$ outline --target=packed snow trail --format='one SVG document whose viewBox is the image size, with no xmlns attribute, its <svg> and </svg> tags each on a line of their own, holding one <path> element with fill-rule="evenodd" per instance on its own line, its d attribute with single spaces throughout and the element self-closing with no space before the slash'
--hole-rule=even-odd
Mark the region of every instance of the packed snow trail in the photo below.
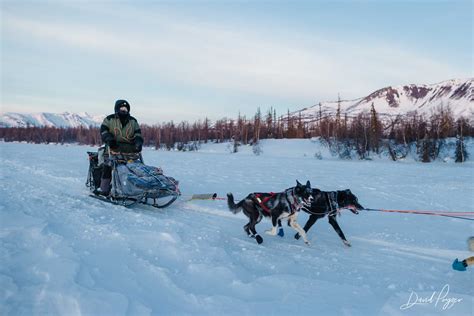
<svg viewBox="0 0 474 316">
<path fill-rule="evenodd" d="M 88 164 L 86 152 L 91 147 L 0 143 L 1 182 L 0 223 L 0 314 L 99 315 L 177 315 L 182 314 L 243 315 L 345 315 L 471 315 L 474 307 L 473 271 L 459 272 L 451 270 L 452 260 L 473 255 L 467 251 L 466 238 L 474 233 L 474 223 L 457 219 L 407 214 L 362 213 L 357 215 L 346 212 L 337 220 L 353 247 L 346 249 L 326 219 L 319 220 L 309 233 L 310 247 L 293 238 L 294 231 L 285 225 L 285 238 L 263 234 L 272 225 L 265 219 L 256 227 L 264 239 L 262 246 L 247 237 L 242 228 L 246 221 L 244 214 L 234 215 L 228 211 L 225 201 L 178 201 L 163 211 L 145 206 L 130 208 L 112 205 L 90 198 L 85 185 Z M 147 164 L 163 167 L 165 173 L 179 180 L 183 194 L 218 192 L 220 197 L 231 191 L 238 199 L 253 191 L 279 191 L 294 185 L 296 180 L 310 180 L 313 186 L 323 190 L 352 189 L 363 206 L 391 209 L 426 209 L 456 211 L 472 211 L 474 200 L 472 186 L 473 164 L 433 164 L 327 160 L 319 160 L 309 157 L 289 157 L 266 150 L 264 155 L 209 153 L 186 153 L 145 150 L 144 159 Z M 448 284 L 449 296 L 463 300 L 444 311 L 442 303 L 432 303 L 401 310 L 413 291 L 421 297 L 440 292 Z M 309 216 L 300 214 L 298 221 L 303 224 Z"/>
</svg>

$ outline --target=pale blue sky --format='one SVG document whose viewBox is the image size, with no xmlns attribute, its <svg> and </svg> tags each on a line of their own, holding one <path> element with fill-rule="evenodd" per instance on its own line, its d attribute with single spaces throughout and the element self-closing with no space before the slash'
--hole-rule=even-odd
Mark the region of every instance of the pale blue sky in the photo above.
<svg viewBox="0 0 474 316">
<path fill-rule="evenodd" d="M 132 114 L 144 123 L 203 119 L 206 115 L 212 119 L 235 116 L 240 112 L 250 117 L 259 106 L 264 111 L 272 106 L 280 114 L 337 98 L 338 92 L 344 100 L 360 97 L 385 86 L 413 83 L 433 83 L 454 78 L 473 77 L 473 1 L 197 1 L 43 1 L 1 0 L 1 112 L 87 112 L 93 114 L 110 114 L 116 99 L 125 97 L 131 104 Z"/>
</svg>

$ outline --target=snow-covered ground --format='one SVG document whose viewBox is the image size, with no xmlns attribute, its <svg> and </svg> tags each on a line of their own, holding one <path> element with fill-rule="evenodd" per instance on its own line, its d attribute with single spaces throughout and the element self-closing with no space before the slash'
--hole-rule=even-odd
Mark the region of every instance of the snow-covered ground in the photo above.
<svg viewBox="0 0 474 316">
<path fill-rule="evenodd" d="M 335 148 L 331 151 L 326 141 L 317 137 L 309 139 L 268 139 L 260 140 L 259 145 L 259 155 L 264 156 L 292 158 L 312 158 L 328 160 L 337 160 L 341 159 Z M 439 150 L 439 154 L 435 162 L 455 163 L 456 138 L 446 138 Z M 230 142 L 218 143 L 209 142 L 200 144 L 198 151 L 203 152 L 221 154 L 230 154 L 233 150 L 233 146 Z M 412 143 L 406 157 L 398 161 L 401 162 L 412 162 L 421 160 L 420 155 L 417 151 L 416 144 Z M 386 146 L 382 146 L 379 154 L 372 152 L 368 153 L 370 160 L 391 160 L 390 155 Z M 468 137 L 463 140 L 470 158 L 466 163 L 471 165 L 474 161 L 474 138 Z M 238 155 L 254 155 L 255 148 L 250 145 L 238 146 Z M 350 153 L 351 159 L 355 160 L 359 160 L 356 150 L 352 149 Z"/>
<path fill-rule="evenodd" d="M 265 241 L 260 245 L 246 236 L 242 228 L 247 221 L 242 213 L 234 215 L 227 209 L 225 201 L 185 201 L 185 197 L 166 209 L 160 211 L 146 206 L 129 209 L 90 198 L 84 185 L 88 166 L 86 151 L 92 149 L 85 146 L 38 145 L 0 142 L 0 315 L 321 315 L 472 315 L 474 310 L 473 268 L 463 273 L 452 270 L 451 263 L 457 257 L 461 259 L 474 254 L 467 251 L 466 238 L 474 234 L 473 221 L 432 216 L 377 212 L 345 213 L 337 219 L 353 247 L 347 249 L 324 218 L 309 231 L 310 247 L 293 238 L 294 232 L 286 226 L 283 238 L 262 233 L 271 226 L 267 219 L 256 226 Z M 204 146 L 202 151 L 186 153 L 144 150 L 144 159 L 149 164 L 163 167 L 165 173 L 179 179 L 183 195 L 217 192 L 220 197 L 231 191 L 238 199 L 253 191 L 279 191 L 294 185 L 296 180 L 310 180 L 313 186 L 324 190 L 351 189 L 365 207 L 388 209 L 474 211 L 473 164 L 398 162 L 385 160 L 363 161 L 319 160 L 314 158 L 314 149 L 303 149 L 296 143 L 282 144 L 266 146 L 261 156 L 246 153 L 228 154 L 224 147 Z M 400 308 L 416 298 L 428 300 L 426 304 Z M 301 213 L 298 221 L 303 225 L 308 216 Z M 297 149 L 308 154 L 295 155 Z"/>
</svg>

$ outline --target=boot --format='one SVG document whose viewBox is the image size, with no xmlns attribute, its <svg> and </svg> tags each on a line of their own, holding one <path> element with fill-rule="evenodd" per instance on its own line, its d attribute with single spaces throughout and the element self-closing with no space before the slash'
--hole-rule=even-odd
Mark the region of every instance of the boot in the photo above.
<svg viewBox="0 0 474 316">
<path fill-rule="evenodd" d="M 111 178 L 101 178 L 100 187 L 93 192 L 97 195 L 101 195 L 108 196 L 110 192 L 110 188 Z"/>
</svg>

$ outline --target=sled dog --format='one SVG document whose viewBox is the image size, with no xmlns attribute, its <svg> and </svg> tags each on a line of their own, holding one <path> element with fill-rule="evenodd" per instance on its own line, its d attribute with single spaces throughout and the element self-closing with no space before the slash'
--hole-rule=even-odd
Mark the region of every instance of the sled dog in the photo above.
<svg viewBox="0 0 474 316">
<path fill-rule="evenodd" d="M 275 193 L 252 193 L 236 204 L 232 193 L 227 193 L 227 200 L 229 209 L 235 214 L 242 210 L 244 214 L 248 217 L 249 221 L 243 228 L 249 237 L 255 238 L 258 244 L 262 243 L 263 239 L 256 231 L 255 226 L 260 222 L 263 217 L 271 217 L 273 228 L 265 232 L 270 235 L 277 235 L 277 224 L 281 218 L 288 218 L 289 225 L 297 231 L 300 237 L 301 235 L 305 243 L 309 244 L 305 232 L 297 222 L 298 211 L 304 203 L 310 203 L 312 196 L 311 184 L 308 180 L 305 186 L 297 181 L 297 186 L 287 189 L 283 192 Z"/>
<path fill-rule="evenodd" d="M 310 214 L 310 215 L 303 229 L 306 234 L 317 220 L 326 216 L 328 216 L 329 222 L 342 240 L 345 245 L 349 247 L 352 245 L 350 243 L 346 238 L 336 220 L 336 216 L 340 210 L 345 208 L 351 210 L 354 214 L 358 214 L 358 211 L 365 208 L 359 204 L 358 199 L 349 189 L 340 191 L 331 191 L 327 192 L 314 188 L 312 190 L 312 199 L 311 203 L 303 205 L 301 209 L 302 210 Z M 298 232 L 294 237 L 298 240 L 302 235 Z"/>
</svg>

